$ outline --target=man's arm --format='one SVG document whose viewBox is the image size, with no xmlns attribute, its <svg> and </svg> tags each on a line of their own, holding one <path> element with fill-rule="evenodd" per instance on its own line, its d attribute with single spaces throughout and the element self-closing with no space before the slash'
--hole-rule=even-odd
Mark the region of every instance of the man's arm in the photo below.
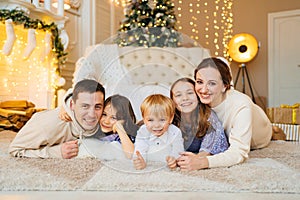
<svg viewBox="0 0 300 200">
<path fill-rule="evenodd" d="M 64 123 L 68 123 L 61 121 L 58 117 L 58 110 L 52 110 L 50 111 L 45 111 L 38 113 L 34 114 L 31 119 L 27 122 L 17 134 L 12 142 L 9 147 L 9 152 L 12 156 L 19 157 L 51 158 L 62 158 L 62 144 L 66 141 L 77 139 L 71 135 L 72 134 L 66 134 L 72 130 L 68 130 L 68 126 L 64 126 L 63 122 Z"/>
</svg>

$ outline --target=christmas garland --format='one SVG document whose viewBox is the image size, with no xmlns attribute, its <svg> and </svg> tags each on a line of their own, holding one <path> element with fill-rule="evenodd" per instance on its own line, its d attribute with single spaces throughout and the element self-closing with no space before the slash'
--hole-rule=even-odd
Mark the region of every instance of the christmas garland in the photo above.
<svg viewBox="0 0 300 200">
<path fill-rule="evenodd" d="M 64 47 L 59 36 L 59 31 L 57 26 L 53 21 L 50 25 L 38 19 L 32 19 L 28 17 L 26 13 L 22 10 L 15 9 L 13 10 L 1 9 L 0 12 L 0 20 L 3 24 L 7 19 L 11 19 L 14 23 L 18 25 L 22 25 L 23 24 L 25 29 L 36 29 L 51 32 L 52 36 L 52 51 L 54 51 L 58 62 L 58 66 L 63 65 L 65 64 L 67 52 L 64 51 Z"/>
</svg>

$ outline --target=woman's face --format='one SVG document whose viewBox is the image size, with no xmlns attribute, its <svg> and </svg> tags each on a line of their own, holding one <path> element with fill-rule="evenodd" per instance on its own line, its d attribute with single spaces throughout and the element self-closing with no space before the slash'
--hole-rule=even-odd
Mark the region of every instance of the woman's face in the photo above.
<svg viewBox="0 0 300 200">
<path fill-rule="evenodd" d="M 183 81 L 179 81 L 179 82 L 175 84 L 172 90 L 172 96 L 174 103 L 175 101 L 176 108 L 180 111 L 184 113 L 190 113 L 197 107 L 198 103 L 198 101 L 197 96 L 195 92 L 194 85 L 188 82 Z"/>
<path fill-rule="evenodd" d="M 112 104 L 109 104 L 104 108 L 103 113 L 100 119 L 100 126 L 102 131 L 106 133 L 109 132 L 113 131 L 113 125 L 118 121 L 116 115 L 117 113 L 113 106 L 110 105 Z"/>
<path fill-rule="evenodd" d="M 201 103 L 207 104 L 211 107 L 214 107 L 218 105 L 224 100 L 225 96 L 226 87 L 223 83 L 220 73 L 217 69 L 210 67 L 206 67 L 208 68 L 203 68 L 198 71 L 196 75 L 196 79 L 195 90 L 200 99 Z"/>
</svg>

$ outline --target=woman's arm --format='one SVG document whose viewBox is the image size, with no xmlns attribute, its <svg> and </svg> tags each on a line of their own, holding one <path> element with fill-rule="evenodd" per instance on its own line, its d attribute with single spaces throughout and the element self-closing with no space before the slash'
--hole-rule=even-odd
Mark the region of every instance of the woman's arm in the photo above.
<svg viewBox="0 0 300 200">
<path fill-rule="evenodd" d="M 179 158 L 177 160 L 177 164 L 183 172 L 184 171 L 188 171 L 204 169 L 209 167 L 208 158 L 207 160 L 206 154 L 209 154 L 206 152 L 202 152 L 198 154 L 195 154 L 191 152 L 183 152 Z"/>
<path fill-rule="evenodd" d="M 227 150 L 221 153 L 208 157 L 209 163 L 209 167 L 226 167 L 230 166 L 244 162 L 244 160 L 248 158 L 248 154 L 250 150 L 250 145 L 252 133 L 252 117 L 251 108 L 247 106 L 239 106 L 238 108 L 234 107 L 234 111 L 230 112 L 230 108 L 227 107 L 226 113 L 230 113 L 223 120 L 224 127 L 227 132 L 229 142 L 230 146 Z"/>
<path fill-rule="evenodd" d="M 202 151 L 197 154 L 199 157 L 204 157 L 212 155 L 211 153 L 204 151 Z"/>
</svg>

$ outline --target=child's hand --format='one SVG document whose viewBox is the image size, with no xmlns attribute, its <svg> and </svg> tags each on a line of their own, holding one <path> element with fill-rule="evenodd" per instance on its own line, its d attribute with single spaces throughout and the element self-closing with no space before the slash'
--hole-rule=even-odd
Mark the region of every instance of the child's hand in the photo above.
<svg viewBox="0 0 300 200">
<path fill-rule="evenodd" d="M 118 120 L 113 126 L 113 132 L 116 133 L 120 133 L 118 132 L 123 133 L 125 132 L 126 134 L 124 127 L 123 126 L 124 120 Z"/>
<path fill-rule="evenodd" d="M 146 163 L 139 151 L 136 151 L 136 153 L 137 157 L 133 159 L 133 163 L 136 170 L 141 170 L 145 168 L 146 167 Z"/>
<path fill-rule="evenodd" d="M 72 121 L 71 117 L 69 116 L 63 107 L 62 105 L 60 108 L 59 114 L 59 118 L 62 120 L 67 122 Z"/>
<path fill-rule="evenodd" d="M 177 165 L 177 163 L 175 158 L 171 156 L 168 156 L 167 155 L 166 160 L 168 166 L 171 170 L 176 169 Z"/>
</svg>

